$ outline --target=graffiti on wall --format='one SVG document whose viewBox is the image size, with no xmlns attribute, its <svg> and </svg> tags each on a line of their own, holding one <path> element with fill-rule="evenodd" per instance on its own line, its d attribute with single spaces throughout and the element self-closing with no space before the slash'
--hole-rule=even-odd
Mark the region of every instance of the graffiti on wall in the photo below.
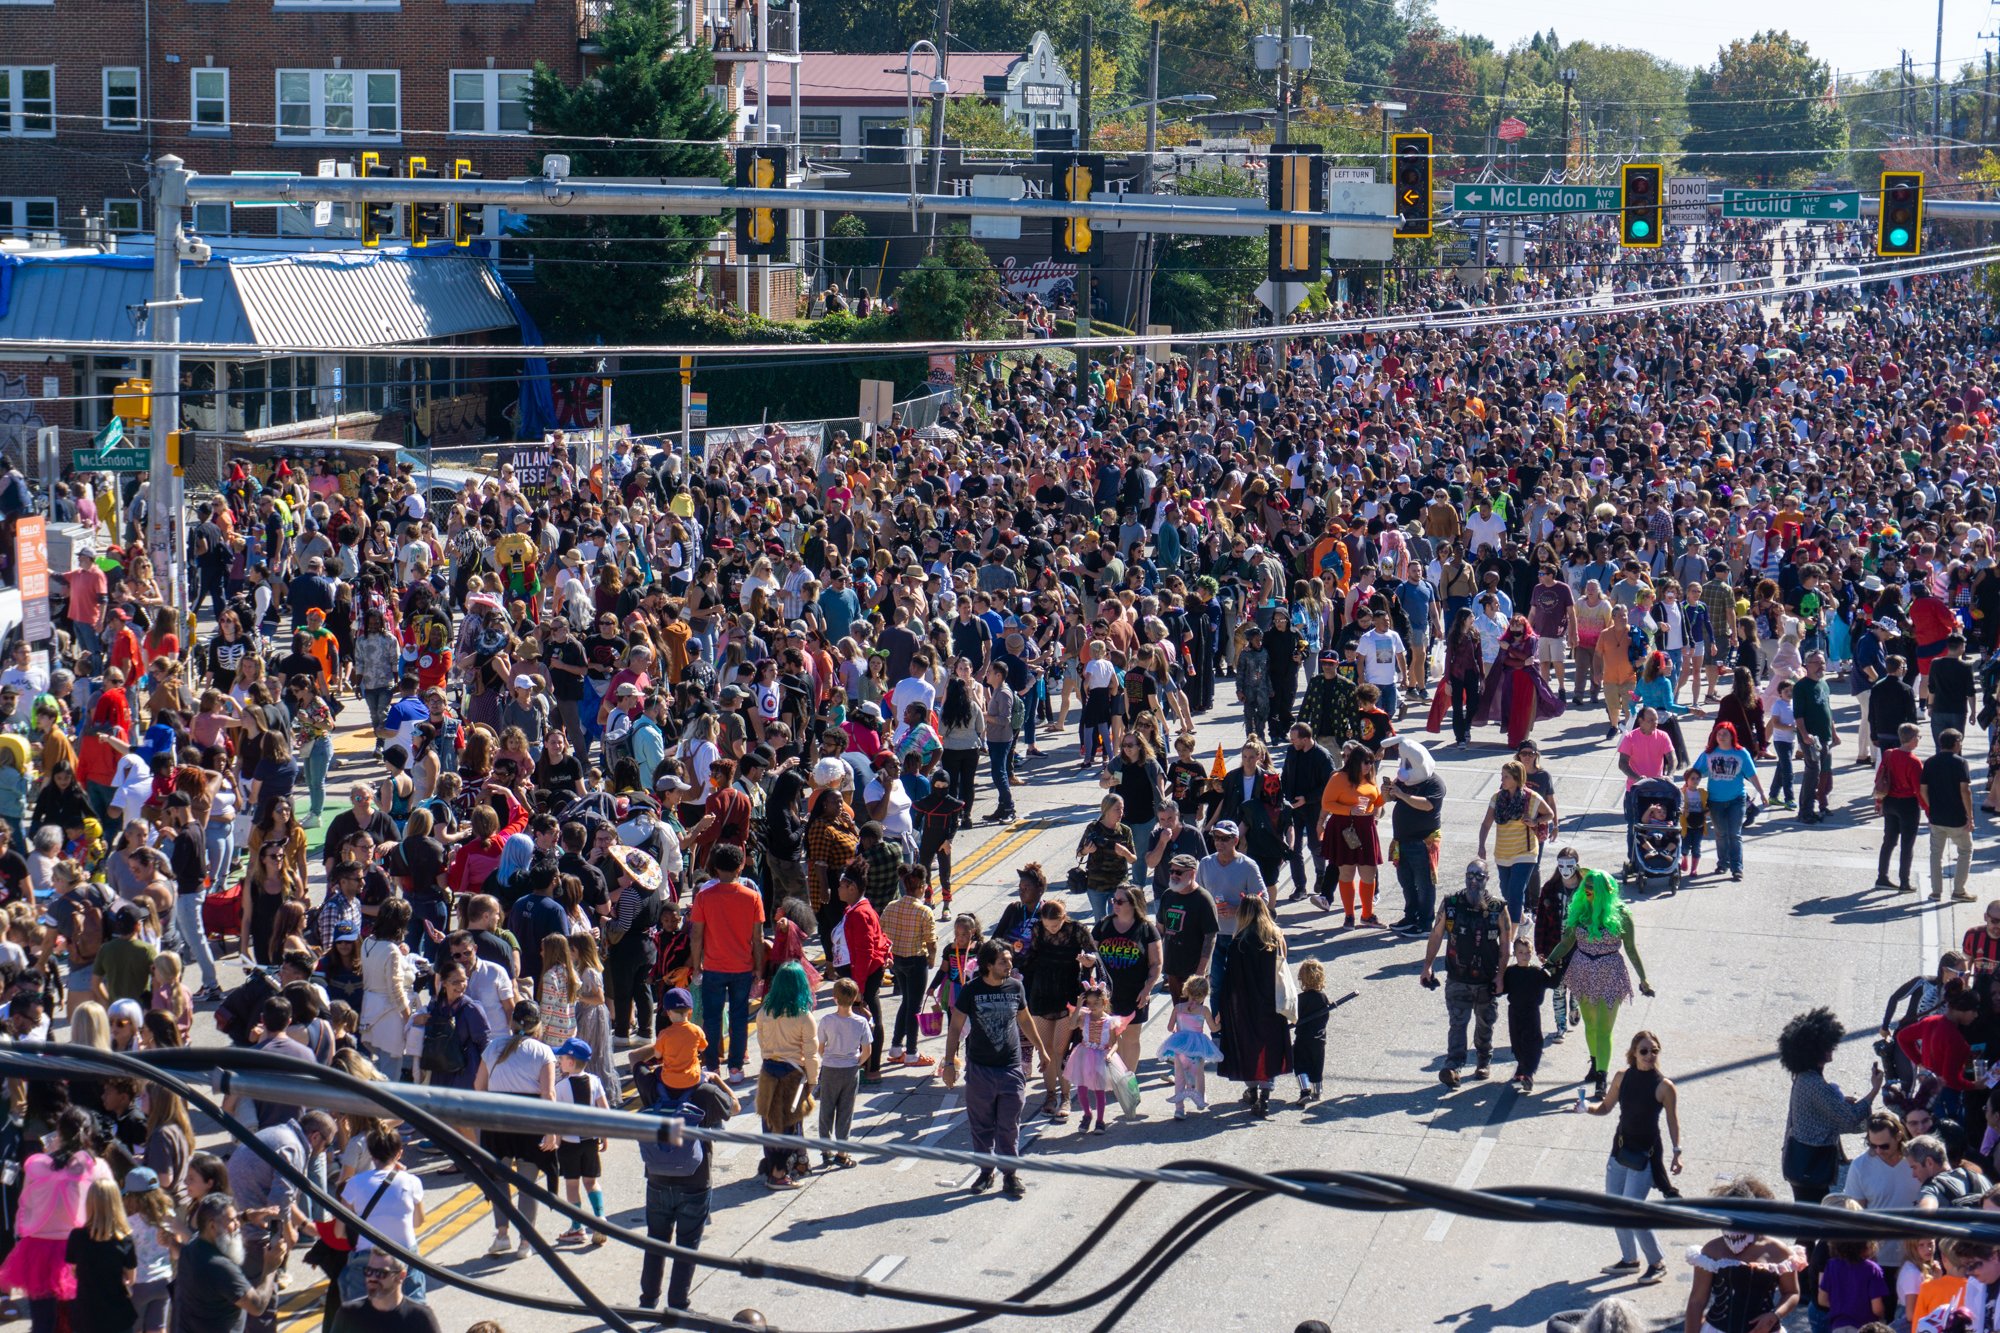
<svg viewBox="0 0 2000 1333">
<path fill-rule="evenodd" d="M 41 414 L 39 405 L 31 399 L 29 381 L 25 373 L 0 370 L 0 448 L 11 452 L 16 458 L 31 456 L 38 430 L 51 424 Z"/>
</svg>

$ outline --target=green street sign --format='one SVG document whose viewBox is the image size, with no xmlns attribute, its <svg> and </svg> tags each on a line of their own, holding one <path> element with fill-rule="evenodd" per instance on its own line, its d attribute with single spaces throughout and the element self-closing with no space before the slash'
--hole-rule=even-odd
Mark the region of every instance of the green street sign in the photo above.
<svg viewBox="0 0 2000 1333">
<path fill-rule="evenodd" d="M 1605 213 L 1618 212 L 1622 192 L 1615 186 L 1491 183 L 1453 185 L 1453 208 L 1458 214 Z"/>
<path fill-rule="evenodd" d="M 73 456 L 72 468 L 78 471 L 100 471 L 141 473 L 150 471 L 150 451 L 145 448 L 115 448 L 92 452 L 80 452 Z"/>
<path fill-rule="evenodd" d="M 1860 193 L 1856 191 L 1813 192 L 1739 189 L 1725 189 L 1722 195 L 1721 217 L 1727 218 L 1801 219 L 1806 220 L 1847 220 L 1860 217 Z"/>
<path fill-rule="evenodd" d="M 114 416 L 93 436 L 92 446 L 99 451 L 114 449 L 121 445 L 124 439 L 124 424 L 122 418 Z"/>
</svg>

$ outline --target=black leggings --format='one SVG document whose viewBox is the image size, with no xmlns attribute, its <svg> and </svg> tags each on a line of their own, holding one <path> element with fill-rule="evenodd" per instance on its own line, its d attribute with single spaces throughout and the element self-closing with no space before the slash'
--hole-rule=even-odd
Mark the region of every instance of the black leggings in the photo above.
<svg viewBox="0 0 2000 1333">
<path fill-rule="evenodd" d="M 1899 853 L 1899 876 L 1895 882 L 1899 885 L 1910 885 L 1913 854 L 1920 816 L 1919 801 L 1914 797 L 1890 797 L 1883 800 L 1883 837 L 1878 856 L 1878 879 L 1888 880 L 1892 848 Z"/>
<path fill-rule="evenodd" d="M 949 781 L 949 791 L 952 796 L 965 804 L 966 810 L 959 816 L 962 826 L 970 826 L 976 793 L 976 775 L 979 760 L 984 750 L 983 746 L 979 749 L 959 750 L 947 749 L 941 750 L 941 762 Z"/>
<path fill-rule="evenodd" d="M 928 868 L 935 856 L 937 867 L 937 879 L 944 903 L 948 908 L 952 897 L 951 876 L 952 854 L 945 845 L 952 835 L 948 832 L 930 832 L 931 824 L 926 820 L 926 831 L 920 842 L 915 863 Z"/>
<path fill-rule="evenodd" d="M 1455 739 L 1464 742 L 1470 738 L 1474 718 L 1480 703 L 1481 680 L 1476 676 L 1456 677 L 1450 682 L 1451 724 Z"/>
<path fill-rule="evenodd" d="M 652 965 L 642 956 L 637 959 L 613 962 L 606 967 L 606 980 L 612 1002 L 612 1023 L 614 1034 L 621 1039 L 630 1035 L 635 1006 L 637 1011 L 638 1036 L 643 1040 L 651 1038 L 653 1026 L 653 998 L 646 981 Z"/>
</svg>

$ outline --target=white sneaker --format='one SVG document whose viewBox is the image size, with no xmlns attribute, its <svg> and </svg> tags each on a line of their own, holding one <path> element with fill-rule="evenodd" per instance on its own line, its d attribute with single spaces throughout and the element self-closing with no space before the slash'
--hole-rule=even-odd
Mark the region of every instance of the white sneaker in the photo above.
<svg viewBox="0 0 2000 1333">
<path fill-rule="evenodd" d="M 520 1238 L 513 1252 L 516 1258 L 526 1258 L 532 1256 L 534 1252 L 531 1241 L 525 1235 Z"/>
<path fill-rule="evenodd" d="M 1330 912 L 1332 908 L 1331 900 L 1322 894 L 1315 893 L 1309 896 L 1310 904 L 1320 911 Z"/>
<path fill-rule="evenodd" d="M 1174 1119 L 1179 1120 L 1184 1120 L 1188 1117 L 1184 1106 L 1177 1103 L 1174 1115 Z"/>
<path fill-rule="evenodd" d="M 485 1253 L 487 1257 L 504 1257 L 513 1249 L 509 1236 L 505 1233 L 496 1233 Z"/>
</svg>

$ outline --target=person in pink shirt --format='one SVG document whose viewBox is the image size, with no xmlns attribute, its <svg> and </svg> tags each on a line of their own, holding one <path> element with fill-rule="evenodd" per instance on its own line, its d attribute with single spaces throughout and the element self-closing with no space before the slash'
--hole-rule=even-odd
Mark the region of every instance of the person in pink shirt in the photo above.
<svg viewBox="0 0 2000 1333">
<path fill-rule="evenodd" d="M 1658 713 L 1652 706 L 1644 706 L 1639 712 L 1636 726 L 1619 742 L 1619 767 L 1626 776 L 1627 791 L 1640 780 L 1663 777 L 1675 753 L 1671 737 L 1658 727 Z"/>
<path fill-rule="evenodd" d="M 75 558 L 77 567 L 67 575 L 70 601 L 69 612 L 73 634 L 86 652 L 94 657 L 103 651 L 98 629 L 108 590 L 108 579 L 103 569 L 98 565 L 94 549 L 86 544 L 77 550 Z"/>
<path fill-rule="evenodd" d="M 60 1308 L 76 1298 L 77 1276 L 65 1256 L 70 1233 L 85 1223 L 87 1193 L 94 1180 L 114 1181 L 109 1168 L 87 1148 L 90 1119 L 83 1109 L 72 1106 L 59 1114 L 53 1134 L 54 1149 L 28 1157 L 15 1219 L 16 1243 L 0 1266 L 0 1288 L 24 1291 L 29 1301 L 32 1333 L 56 1333 Z"/>
<path fill-rule="evenodd" d="M 882 751 L 883 746 L 880 732 L 881 714 L 879 706 L 870 702 L 863 702 L 856 707 L 855 715 L 841 724 L 847 739 L 847 750 L 865 755 L 872 764 Z"/>
</svg>

